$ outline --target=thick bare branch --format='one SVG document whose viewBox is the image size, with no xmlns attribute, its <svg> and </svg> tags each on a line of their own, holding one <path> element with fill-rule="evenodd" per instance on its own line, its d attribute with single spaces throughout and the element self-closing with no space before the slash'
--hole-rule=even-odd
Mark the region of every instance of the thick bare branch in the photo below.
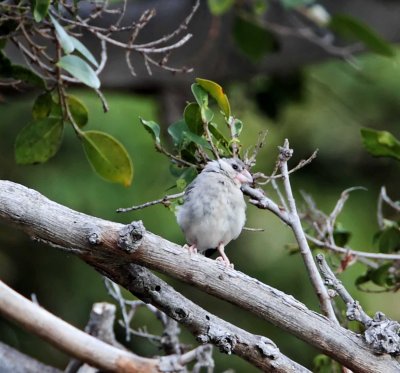
<svg viewBox="0 0 400 373">
<path fill-rule="evenodd" d="M 158 365 L 158 360 L 143 358 L 129 352 L 115 348 L 83 332 L 53 315 L 41 307 L 25 298 L 11 289 L 2 282 L 0 282 L 0 312 L 6 317 L 22 326 L 26 329 L 41 337 L 68 354 L 86 362 L 91 365 L 107 371 L 118 372 L 132 372 L 136 371 L 149 372 L 159 372 Z"/>
<path fill-rule="evenodd" d="M 144 281 L 138 274 L 123 270 L 131 268 L 136 263 L 167 274 L 198 287 L 209 293 L 239 306 L 291 333 L 322 351 L 356 372 L 398 372 L 400 368 L 399 361 L 383 356 L 376 356 L 369 348 L 363 339 L 324 317 L 310 310 L 292 297 L 232 269 L 223 267 L 214 261 L 200 256 L 191 257 L 181 247 L 147 231 L 138 223 L 125 226 L 79 213 L 51 201 L 34 191 L 15 183 L 0 180 L 0 219 L 15 225 L 34 238 L 77 255 L 102 273 L 107 275 L 117 282 L 124 286 Z M 192 325 L 191 313 L 179 312 L 179 308 L 171 307 L 177 320 L 188 325 Z M 145 290 L 151 292 L 156 300 L 165 284 L 161 283 Z M 208 321 L 204 315 L 203 324 L 206 329 Z M 167 302 L 173 302 L 175 297 L 170 297 Z"/>
</svg>

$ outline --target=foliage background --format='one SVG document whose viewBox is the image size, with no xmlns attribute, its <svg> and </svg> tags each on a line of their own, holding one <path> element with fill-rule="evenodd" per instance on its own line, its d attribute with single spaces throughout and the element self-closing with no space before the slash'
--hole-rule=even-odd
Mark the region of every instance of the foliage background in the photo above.
<svg viewBox="0 0 400 373">
<path fill-rule="evenodd" d="M 359 131 L 362 126 L 388 130 L 398 136 L 400 85 L 399 56 L 391 59 L 368 55 L 357 58 L 357 68 L 345 62 L 330 62 L 305 68 L 301 72 L 301 85 L 294 101 L 282 100 L 294 92 L 272 92 L 264 102 L 281 104 L 278 117 L 273 120 L 264 115 L 255 101 L 257 89 L 270 77 L 256 77 L 250 82 L 224 81 L 233 111 L 245 124 L 242 143 L 245 148 L 255 143 L 259 130 L 268 129 L 267 144 L 258 157 L 257 170 L 272 172 L 277 152 L 276 148 L 287 137 L 295 151 L 292 165 L 309 156 L 316 148 L 320 149 L 317 160 L 292 176 L 292 184 L 296 192 L 303 190 L 312 195 L 322 209 L 329 212 L 343 189 L 353 186 L 364 186 L 369 190 L 353 192 L 340 219 L 344 227 L 352 232 L 350 244 L 354 249 L 373 250 L 372 236 L 378 229 L 376 221 L 376 203 L 380 185 L 386 185 L 393 199 L 399 199 L 398 165 L 394 160 L 373 158 L 363 149 Z M 104 115 L 97 98 L 88 91 L 82 89 L 73 92 L 87 104 L 90 114 L 89 129 L 104 130 L 121 140 L 133 159 L 135 170 L 133 185 L 129 188 L 104 182 L 92 172 L 71 129 L 67 127 L 61 151 L 46 164 L 35 166 L 15 166 L 13 144 L 18 132 L 29 120 L 34 94 L 3 93 L 0 108 L 0 177 L 18 182 L 39 191 L 51 199 L 81 212 L 120 222 L 141 219 L 149 230 L 174 242 L 183 244 L 184 240 L 171 211 L 159 206 L 123 215 L 115 214 L 115 209 L 162 197 L 175 180 L 169 173 L 169 163 L 165 157 L 155 152 L 151 138 L 139 123 L 138 117 L 161 121 L 160 104 L 154 96 L 143 96 L 121 91 L 105 91 L 111 111 Z M 83 329 L 93 302 L 111 301 L 104 288 L 101 277 L 86 265 L 73 257 L 30 240 L 8 226 L 0 225 L 0 278 L 27 297 L 35 293 L 40 304 L 74 325 Z M 289 255 L 294 240 L 288 229 L 271 214 L 248 206 L 248 227 L 266 228 L 263 233 L 243 232 L 239 239 L 229 245 L 228 254 L 237 269 L 295 297 L 311 308 L 318 310 L 316 301 L 299 255 Z M 218 315 L 252 332 L 272 338 L 283 352 L 295 360 L 310 367 L 317 352 L 300 341 L 232 306 L 175 281 L 166 279 L 187 296 Z M 63 367 L 68 358 L 46 344 L 0 318 L 0 340 L 45 362 Z M 379 309 L 393 319 L 400 319 L 400 309 L 396 305 L 396 294 L 365 294 L 355 288 L 354 279 L 366 270 L 358 264 L 350 268 L 341 278 L 352 295 L 372 314 Z M 239 372 L 256 370 L 239 359 L 214 352 L 218 372 L 232 367 Z M 136 327 L 146 325 L 149 331 L 160 332 L 158 322 L 144 310 L 136 316 Z M 135 352 L 150 356 L 157 353 L 157 348 L 136 336 L 131 343 Z M 185 342 L 195 344 L 191 336 L 183 330 Z M 123 339 L 123 329 L 117 326 L 118 336 Z M 162 123 L 165 136 L 168 123 Z"/>
</svg>

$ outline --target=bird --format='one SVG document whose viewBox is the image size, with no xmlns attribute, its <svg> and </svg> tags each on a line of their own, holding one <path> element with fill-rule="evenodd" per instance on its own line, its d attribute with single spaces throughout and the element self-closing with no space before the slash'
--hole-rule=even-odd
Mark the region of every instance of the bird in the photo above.
<svg viewBox="0 0 400 373">
<path fill-rule="evenodd" d="M 216 249 L 220 255 L 217 259 L 227 266 L 233 267 L 225 252 L 225 246 L 232 240 L 236 239 L 242 231 L 246 218 L 246 204 L 240 187 L 246 183 L 252 183 L 253 179 L 244 162 L 237 158 L 222 158 L 215 160 L 209 161 L 204 168 L 187 187 L 184 194 L 183 203 L 176 211 L 177 221 L 187 241 L 189 253 L 203 253 L 209 249 Z"/>
</svg>

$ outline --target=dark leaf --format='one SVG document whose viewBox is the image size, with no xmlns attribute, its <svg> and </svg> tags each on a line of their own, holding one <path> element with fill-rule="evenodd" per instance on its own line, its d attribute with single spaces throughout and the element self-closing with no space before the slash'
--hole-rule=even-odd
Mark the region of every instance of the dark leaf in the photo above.
<svg viewBox="0 0 400 373">
<path fill-rule="evenodd" d="M 370 271 L 369 277 L 372 282 L 379 286 L 385 286 L 388 280 L 389 275 L 388 271 L 390 267 L 391 268 L 393 264 L 391 263 L 387 263 L 375 269 Z"/>
<path fill-rule="evenodd" d="M 140 118 L 139 117 L 140 121 L 147 131 L 150 133 L 157 144 L 160 144 L 160 127 L 156 122 L 152 121 L 148 121 L 143 119 L 144 118 Z"/>
<path fill-rule="evenodd" d="M 184 114 L 184 119 L 190 131 L 198 135 L 202 135 L 204 132 L 204 128 L 199 105 L 196 103 L 190 103 L 185 107 Z"/>
<path fill-rule="evenodd" d="M 398 227 L 391 227 L 384 230 L 379 237 L 379 251 L 383 253 L 391 253 L 395 252 L 400 251 L 400 231 Z"/>
<path fill-rule="evenodd" d="M 50 0 L 35 0 L 35 4 L 33 13 L 35 21 L 37 22 L 41 22 L 47 15 L 48 13 L 48 9 L 50 4 Z"/>
<path fill-rule="evenodd" d="M 200 146 L 201 147 L 208 149 L 212 149 L 210 145 L 204 138 L 197 135 L 189 131 L 185 131 L 184 133 L 184 137 L 188 140 Z"/>
<path fill-rule="evenodd" d="M 16 140 L 15 149 L 16 162 L 19 164 L 29 164 L 42 163 L 46 161 L 50 158 L 55 155 L 60 146 L 63 132 L 63 124 L 61 118 L 45 118 L 33 122 L 24 127 L 18 135 Z"/>
<path fill-rule="evenodd" d="M 4 21 L 0 23 L 0 36 L 8 36 L 15 31 L 19 24 L 16 20 L 12 20 L 11 19 L 7 20 L 4 20 Z M 5 39 L 1 39 L 4 40 L 5 42 Z"/>
<path fill-rule="evenodd" d="M 174 146 L 180 149 L 183 143 L 185 138 L 184 133 L 190 131 L 187 125 L 183 119 L 172 124 L 168 127 L 168 132 L 172 138 Z"/>
<path fill-rule="evenodd" d="M 242 17 L 237 16 L 235 19 L 233 29 L 233 36 L 236 43 L 240 50 L 253 60 L 258 61 L 259 60 L 268 53 L 277 51 L 279 47 L 278 41 L 274 35 L 254 22 L 248 20 Z"/>
<path fill-rule="evenodd" d="M 75 96 L 71 95 L 67 95 L 67 103 L 72 116 L 76 124 L 81 128 L 87 124 L 88 120 L 88 110 L 84 104 L 80 99 Z"/>
<path fill-rule="evenodd" d="M 53 102 L 52 99 L 51 93 L 47 92 L 45 92 L 37 97 L 34 103 L 32 110 L 32 117 L 34 121 L 36 121 L 48 117 L 52 109 Z"/>
<path fill-rule="evenodd" d="M 131 184 L 133 176 L 133 165 L 128 153 L 121 143 L 108 134 L 97 131 L 85 131 L 87 132 L 82 132 L 81 139 L 87 157 L 95 172 L 107 181 L 119 183 L 125 186 L 129 186 Z"/>
<path fill-rule="evenodd" d="M 394 48 L 366 24 L 359 20 L 348 15 L 342 14 L 336 14 L 331 17 L 329 24 L 330 28 L 344 38 L 352 40 L 360 41 L 373 52 L 388 57 L 393 57 L 395 54 Z"/>
</svg>

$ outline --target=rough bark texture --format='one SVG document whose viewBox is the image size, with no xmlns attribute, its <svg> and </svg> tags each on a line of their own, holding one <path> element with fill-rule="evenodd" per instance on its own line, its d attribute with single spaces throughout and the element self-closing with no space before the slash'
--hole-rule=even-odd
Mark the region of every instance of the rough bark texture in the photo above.
<svg viewBox="0 0 400 373">
<path fill-rule="evenodd" d="M 176 320 L 191 327 L 198 327 L 191 320 L 193 310 L 180 305 L 177 293 L 170 293 L 170 287 L 145 269 L 137 266 L 139 264 L 162 272 L 191 284 L 209 293 L 239 306 L 270 322 L 302 339 L 356 372 L 399 372 L 400 365 L 398 360 L 388 355 L 374 355 L 361 337 L 350 331 L 340 327 L 326 318 L 310 310 L 306 306 L 289 296 L 233 269 L 222 267 L 216 262 L 201 256 L 190 257 L 181 247 L 149 232 L 138 222 L 125 226 L 93 217 L 74 211 L 49 200 L 37 192 L 9 181 L 0 181 L 0 219 L 15 225 L 36 239 L 76 254 L 99 271 L 126 287 L 144 300 L 156 304 Z M 208 331 L 204 336 L 206 343 L 217 333 Z M 204 313 L 204 330 L 211 324 Z M 271 351 L 271 346 L 267 345 L 266 352 Z M 228 349 L 233 344 L 228 340 Z"/>
</svg>

